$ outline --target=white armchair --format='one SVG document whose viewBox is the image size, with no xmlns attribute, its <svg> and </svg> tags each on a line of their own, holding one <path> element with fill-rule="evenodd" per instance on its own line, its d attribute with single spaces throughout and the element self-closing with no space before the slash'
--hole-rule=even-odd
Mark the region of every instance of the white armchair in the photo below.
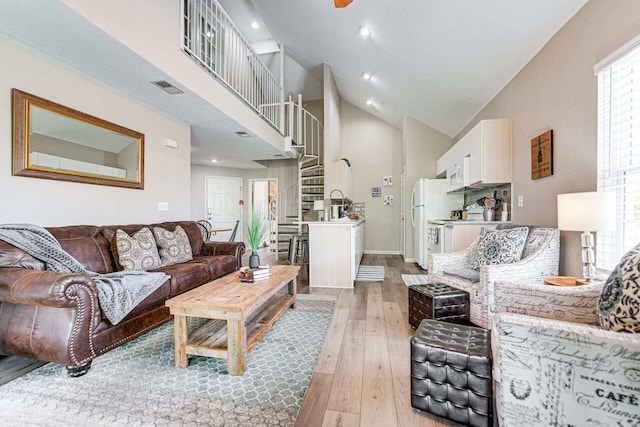
<svg viewBox="0 0 640 427">
<path fill-rule="evenodd" d="M 501 264 L 481 266 L 478 278 L 466 278 L 444 273 L 451 270 L 470 269 L 477 252 L 478 238 L 468 248 L 454 253 L 430 254 L 429 258 L 428 273 L 430 281 L 444 283 L 466 291 L 470 294 L 470 320 L 475 324 L 487 329 L 491 329 L 492 321 L 494 290 L 494 284 L 498 279 L 523 283 L 541 283 L 546 276 L 557 276 L 558 272 L 560 239 L 558 230 L 551 228 L 535 228 L 529 233 L 521 261 L 509 264 Z"/>
<path fill-rule="evenodd" d="M 492 333 L 493 373 L 495 388 L 496 419 L 501 427 L 520 426 L 634 426 L 640 425 L 640 334 L 607 331 L 594 326 L 510 313 L 496 313 Z M 522 286 L 514 282 L 513 286 Z"/>
</svg>

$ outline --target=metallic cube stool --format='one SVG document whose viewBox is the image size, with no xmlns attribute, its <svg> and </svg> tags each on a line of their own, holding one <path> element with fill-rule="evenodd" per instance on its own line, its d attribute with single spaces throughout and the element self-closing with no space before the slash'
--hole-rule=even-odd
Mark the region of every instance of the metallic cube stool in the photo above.
<svg viewBox="0 0 640 427">
<path fill-rule="evenodd" d="M 490 350 L 490 336 L 488 331 L 481 328 L 426 319 L 420 324 L 411 340 L 411 407 L 466 425 L 475 426 L 492 426 L 492 384 Z"/>
<path fill-rule="evenodd" d="M 445 284 L 437 283 L 431 283 L 427 284 L 410 286 L 408 292 L 409 324 L 416 329 L 423 319 L 434 319 L 457 323 L 467 323 L 469 318 L 469 295 L 467 292 Z"/>
</svg>

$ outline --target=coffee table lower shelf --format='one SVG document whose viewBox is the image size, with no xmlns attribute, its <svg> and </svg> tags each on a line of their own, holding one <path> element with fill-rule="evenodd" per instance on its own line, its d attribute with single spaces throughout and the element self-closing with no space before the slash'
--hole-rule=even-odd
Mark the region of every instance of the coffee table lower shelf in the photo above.
<svg viewBox="0 0 640 427">
<path fill-rule="evenodd" d="M 188 355 L 223 358 L 227 358 L 229 374 L 240 375 L 244 372 L 245 356 L 269 330 L 289 307 L 295 307 L 296 295 L 280 294 L 273 297 L 249 319 L 241 319 L 241 313 L 238 319 L 231 319 L 223 320 L 213 319 L 189 335 L 187 331 L 187 316 L 175 315 L 174 326 L 176 349 L 176 366 L 188 368 Z M 180 343 L 186 343 L 182 352 Z"/>
</svg>

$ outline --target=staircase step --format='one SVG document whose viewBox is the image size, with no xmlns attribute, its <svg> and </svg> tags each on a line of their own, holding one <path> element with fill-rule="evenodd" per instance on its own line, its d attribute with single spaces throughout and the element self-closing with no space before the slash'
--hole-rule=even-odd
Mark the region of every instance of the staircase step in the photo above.
<svg viewBox="0 0 640 427">
<path fill-rule="evenodd" d="M 324 184 L 320 183 L 321 184 L 302 184 L 301 187 L 303 189 L 308 189 L 315 188 L 324 187 Z"/>
<path fill-rule="evenodd" d="M 302 181 L 306 181 L 320 179 L 324 180 L 324 175 L 306 175 L 308 176 L 303 176 L 301 177 Z"/>
<path fill-rule="evenodd" d="M 299 158 L 299 161 L 302 163 L 308 162 L 313 160 L 317 160 L 319 156 L 318 155 L 310 154 L 305 154 Z"/>
<path fill-rule="evenodd" d="M 316 165 L 307 166 L 300 168 L 301 172 L 315 171 L 324 168 L 324 165 L 320 164 L 314 164 Z"/>
<path fill-rule="evenodd" d="M 302 194 L 303 198 L 305 196 L 311 196 L 324 195 L 324 192 L 303 192 Z"/>
</svg>

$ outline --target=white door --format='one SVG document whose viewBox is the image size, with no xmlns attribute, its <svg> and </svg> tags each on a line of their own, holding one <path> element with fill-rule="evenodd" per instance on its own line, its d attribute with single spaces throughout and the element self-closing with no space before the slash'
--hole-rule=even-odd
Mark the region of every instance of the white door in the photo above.
<svg viewBox="0 0 640 427">
<path fill-rule="evenodd" d="M 238 229 L 234 241 L 242 241 L 242 205 L 239 203 L 242 198 L 242 179 L 233 177 L 218 177 L 208 176 L 206 179 L 206 202 L 205 219 L 211 223 L 213 229 L 229 229 L 229 231 L 221 231 L 211 236 L 211 240 L 216 241 L 228 241 L 238 220 L 239 222 Z"/>
</svg>

